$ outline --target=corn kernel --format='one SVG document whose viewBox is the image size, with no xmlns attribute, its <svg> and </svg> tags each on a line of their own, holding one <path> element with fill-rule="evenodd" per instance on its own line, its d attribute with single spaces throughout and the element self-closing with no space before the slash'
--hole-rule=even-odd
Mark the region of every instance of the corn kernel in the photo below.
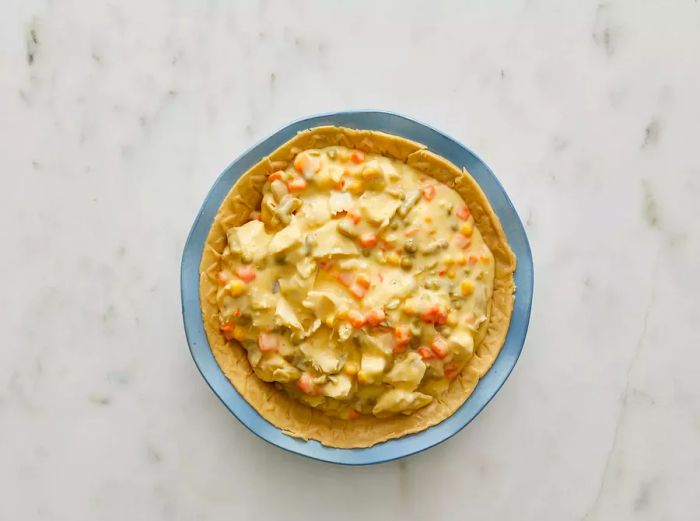
<svg viewBox="0 0 700 521">
<path fill-rule="evenodd" d="M 354 362 L 346 362 L 346 363 L 343 368 L 343 371 L 346 375 L 351 376 L 358 374 L 358 367 L 356 363 Z"/>
<path fill-rule="evenodd" d="M 354 180 L 347 184 L 347 191 L 355 195 L 359 195 L 363 193 L 365 188 L 364 183 L 360 180 Z"/>
<path fill-rule="evenodd" d="M 447 266 L 449 266 L 455 263 L 455 259 L 451 256 L 450 255 L 446 255 L 442 257 L 441 262 Z"/>
<path fill-rule="evenodd" d="M 247 335 L 247 331 L 246 329 L 242 327 L 237 325 L 234 329 L 232 335 L 234 339 L 240 342 L 241 342 L 245 339 Z"/>
<path fill-rule="evenodd" d="M 466 223 L 460 227 L 460 233 L 466 237 L 470 237 L 471 236 L 473 232 L 473 228 L 470 224 Z"/>
<path fill-rule="evenodd" d="M 490 258 L 489 257 L 484 255 L 483 257 L 482 255 L 480 259 L 483 264 L 488 264 L 490 262 Z"/>
<path fill-rule="evenodd" d="M 455 278 L 456 273 L 454 269 L 449 269 L 446 274 L 448 278 L 453 279 Z"/>
<path fill-rule="evenodd" d="M 450 312 L 447 317 L 447 325 L 450 327 L 456 327 L 458 323 L 458 318 L 456 313 L 454 312 Z"/>
<path fill-rule="evenodd" d="M 245 293 L 246 291 L 246 284 L 242 280 L 238 279 L 233 279 L 226 285 L 226 289 L 232 296 L 237 297 Z"/>
<path fill-rule="evenodd" d="M 329 328 L 332 329 L 334 324 L 334 317 L 332 316 L 328 316 L 325 321 L 325 325 Z"/>
<path fill-rule="evenodd" d="M 417 303 L 415 299 L 413 298 L 408 298 L 404 303 L 402 307 L 403 312 L 409 315 L 415 315 L 418 311 L 417 307 Z"/>
<path fill-rule="evenodd" d="M 338 149 L 337 153 L 339 161 L 346 162 L 350 159 L 351 154 L 347 149 Z"/>
<path fill-rule="evenodd" d="M 400 257 L 397 253 L 393 252 L 390 252 L 390 253 L 386 255 L 386 259 L 387 263 L 396 266 L 400 264 Z"/>
<path fill-rule="evenodd" d="M 455 263 L 461 266 L 463 266 L 467 263 L 467 259 L 465 255 L 464 254 L 460 254 L 456 257 L 455 262 Z"/>
<path fill-rule="evenodd" d="M 379 167 L 371 165 L 366 165 L 362 170 L 361 174 L 363 178 L 368 179 L 372 179 L 380 177 L 384 174 Z"/>
<path fill-rule="evenodd" d="M 369 378 L 365 372 L 361 370 L 357 373 L 357 377 L 358 383 L 364 384 L 369 383 Z"/>
<path fill-rule="evenodd" d="M 461 282 L 460 287 L 461 292 L 463 296 L 468 296 L 472 294 L 474 290 L 474 285 L 472 281 L 468 279 L 466 279 Z"/>
</svg>

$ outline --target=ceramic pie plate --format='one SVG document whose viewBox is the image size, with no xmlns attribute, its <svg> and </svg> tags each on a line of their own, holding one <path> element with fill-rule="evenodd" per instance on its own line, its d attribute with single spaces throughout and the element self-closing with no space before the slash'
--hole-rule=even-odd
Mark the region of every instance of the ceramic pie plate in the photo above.
<svg viewBox="0 0 700 521">
<path fill-rule="evenodd" d="M 531 308 L 533 280 L 532 256 L 524 228 L 504 189 L 489 168 L 468 148 L 433 128 L 400 115 L 375 110 L 333 113 L 309 117 L 290 124 L 271 135 L 236 159 L 218 178 L 205 199 L 192 227 L 185 246 L 181 268 L 181 287 L 182 309 L 186 335 L 192 356 L 205 381 L 224 404 L 248 429 L 273 445 L 315 459 L 339 464 L 358 465 L 386 462 L 420 452 L 446 440 L 461 430 L 480 412 L 499 390 L 516 364 L 525 340 Z M 367 448 L 345 449 L 325 446 L 314 440 L 306 441 L 292 437 L 264 419 L 238 392 L 220 369 L 210 349 L 202 320 L 199 292 L 200 275 L 199 270 L 205 242 L 214 218 L 222 202 L 237 179 L 262 158 L 274 151 L 301 131 L 325 125 L 379 131 L 399 136 L 425 145 L 430 151 L 447 159 L 457 166 L 466 168 L 486 195 L 506 234 L 508 242 L 518 261 L 514 277 L 516 287 L 514 307 L 505 343 L 490 370 L 482 377 L 466 402 L 452 415 L 438 424 L 420 432 L 384 442 Z"/>
</svg>

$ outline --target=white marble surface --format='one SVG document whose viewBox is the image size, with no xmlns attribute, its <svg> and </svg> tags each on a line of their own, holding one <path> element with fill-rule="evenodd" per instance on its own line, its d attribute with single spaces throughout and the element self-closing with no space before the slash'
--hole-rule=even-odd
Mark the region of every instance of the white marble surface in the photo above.
<svg viewBox="0 0 700 521">
<path fill-rule="evenodd" d="M 700 506 L 700 315 L 698 303 L 700 251 L 700 4 L 694 0 L 581 2 L 538 1 L 429 3 L 344 2 L 112 1 L 5 1 L 0 17 L 1 292 L 3 341 L 0 350 L 0 520 L 253 520 L 364 519 L 695 520 Z M 381 108 L 411 115 L 451 134 L 475 149 L 498 174 L 527 225 L 536 263 L 536 294 L 529 337 L 517 368 L 497 398 L 465 431 L 441 446 L 407 460 L 371 468 L 344 468 L 310 461 L 267 445 L 243 428 L 212 395 L 191 361 L 181 325 L 178 278 L 181 249 L 194 216 L 214 177 L 243 150 L 291 120 L 315 112 L 354 108 Z"/>
</svg>

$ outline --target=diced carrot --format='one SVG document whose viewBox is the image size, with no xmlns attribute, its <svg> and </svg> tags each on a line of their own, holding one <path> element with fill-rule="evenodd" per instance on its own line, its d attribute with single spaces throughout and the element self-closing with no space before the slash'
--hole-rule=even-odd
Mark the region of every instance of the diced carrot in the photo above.
<svg viewBox="0 0 700 521">
<path fill-rule="evenodd" d="M 300 177 L 297 177 L 287 182 L 287 186 L 289 191 L 293 193 L 298 193 L 304 191 L 307 187 L 306 180 Z"/>
<path fill-rule="evenodd" d="M 424 322 L 428 323 L 440 325 L 445 323 L 447 318 L 447 314 L 441 306 L 436 304 L 425 309 L 421 314 L 421 318 Z"/>
<path fill-rule="evenodd" d="M 430 347 L 434 354 L 440 359 L 444 359 L 447 355 L 449 351 L 447 341 L 443 337 L 438 335 L 433 340 Z"/>
<path fill-rule="evenodd" d="M 436 356 L 435 355 L 431 349 L 429 347 L 425 346 L 420 346 L 418 349 L 418 353 L 423 360 L 428 360 L 432 359 Z"/>
<path fill-rule="evenodd" d="M 241 312 L 239 308 L 235 308 L 232 314 L 236 318 L 240 316 Z"/>
<path fill-rule="evenodd" d="M 372 309 L 367 313 L 365 317 L 366 323 L 370 326 L 376 326 L 380 324 L 386 318 L 384 310 L 378 307 Z"/>
<path fill-rule="evenodd" d="M 226 340 L 230 340 L 234 338 L 233 333 L 233 332 L 235 328 L 235 323 L 231 322 L 227 323 L 225 323 L 220 325 L 220 329 L 222 332 Z"/>
<path fill-rule="evenodd" d="M 353 297 L 354 297 L 359 300 L 363 299 L 366 294 L 367 290 L 358 284 L 356 283 L 354 284 L 353 284 L 348 288 Z"/>
<path fill-rule="evenodd" d="M 247 283 L 252 282 L 256 277 L 256 272 L 254 267 L 249 265 L 245 265 L 236 268 L 236 275 L 242 280 Z"/>
<path fill-rule="evenodd" d="M 436 194 L 436 190 L 434 186 L 432 185 L 427 185 L 422 187 L 421 188 L 421 192 L 423 197 L 426 201 L 430 201 L 434 198 Z"/>
<path fill-rule="evenodd" d="M 300 173 L 303 172 L 304 160 L 302 154 L 297 154 L 293 162 L 295 170 Z"/>
<path fill-rule="evenodd" d="M 472 254 L 468 258 L 468 264 L 473 265 L 474 265 L 478 262 L 478 258 L 477 256 Z"/>
<path fill-rule="evenodd" d="M 347 317 L 349 322 L 355 327 L 358 328 L 362 327 L 365 323 L 365 318 L 362 313 L 356 310 L 350 310 Z"/>
<path fill-rule="evenodd" d="M 410 229 L 405 232 L 405 236 L 409 237 L 414 235 L 419 232 L 419 228 L 417 227 L 415 227 Z"/>
<path fill-rule="evenodd" d="M 445 276 L 446 272 L 447 274 L 448 268 L 446 267 L 441 267 L 437 270 L 437 274 L 441 277 Z"/>
<path fill-rule="evenodd" d="M 284 172 L 280 170 L 275 172 L 274 172 L 268 176 L 268 180 L 271 182 L 275 180 L 282 180 Z"/>
<path fill-rule="evenodd" d="M 396 342 L 393 346 L 391 351 L 395 354 L 399 354 L 405 352 L 407 349 L 407 344 L 403 343 L 404 344 Z"/>
<path fill-rule="evenodd" d="M 321 261 L 319 262 L 319 266 L 322 270 L 326 271 L 329 271 L 333 266 L 333 262 L 331 261 Z"/>
<path fill-rule="evenodd" d="M 445 367 L 444 371 L 444 375 L 446 379 L 451 380 L 455 378 L 459 373 L 459 372 L 456 368 L 450 367 Z"/>
<path fill-rule="evenodd" d="M 348 287 L 348 288 L 353 285 L 354 279 L 351 273 L 347 272 L 340 272 L 337 277 L 340 282 L 343 286 Z"/>
<path fill-rule="evenodd" d="M 461 234 L 457 234 L 455 240 L 456 246 L 461 249 L 465 249 L 469 247 L 471 244 L 471 239 L 468 238 Z"/>
<path fill-rule="evenodd" d="M 309 373 L 303 372 L 296 384 L 297 388 L 302 392 L 306 394 L 317 394 L 317 389 L 316 385 L 312 382 L 312 378 Z"/>
<path fill-rule="evenodd" d="M 218 274 L 218 278 L 219 282 L 221 285 L 225 285 L 227 284 L 229 280 L 223 272 L 219 272 Z"/>
<path fill-rule="evenodd" d="M 466 206 L 460 206 L 456 211 L 456 216 L 461 220 L 465 221 L 469 218 L 470 214 L 470 209 Z"/>
<path fill-rule="evenodd" d="M 412 337 L 410 329 L 408 326 L 402 326 L 397 326 L 394 331 L 394 336 L 397 342 L 398 343 L 404 345 L 408 343 Z"/>
<path fill-rule="evenodd" d="M 360 235 L 358 241 L 361 247 L 366 248 L 372 248 L 376 246 L 377 242 L 377 236 L 373 233 L 369 232 Z"/>
<path fill-rule="evenodd" d="M 359 223 L 361 219 L 361 215 L 355 210 L 349 210 L 347 214 L 349 218 L 353 221 L 354 225 Z"/>
<path fill-rule="evenodd" d="M 270 352 L 277 351 L 279 347 L 279 339 L 277 335 L 270 333 L 261 333 L 258 339 L 259 348 L 261 352 L 265 353 Z"/>
<path fill-rule="evenodd" d="M 356 277 L 355 279 L 356 283 L 365 289 L 369 289 L 371 284 L 369 277 L 365 274 L 363 273 L 359 273 Z"/>
<path fill-rule="evenodd" d="M 355 409 L 350 409 L 348 412 L 348 419 L 354 419 L 358 418 L 361 414 L 360 412 Z"/>
<path fill-rule="evenodd" d="M 363 162 L 365 158 L 365 153 L 359 150 L 353 150 L 351 154 L 351 161 L 356 164 L 359 164 Z"/>
</svg>

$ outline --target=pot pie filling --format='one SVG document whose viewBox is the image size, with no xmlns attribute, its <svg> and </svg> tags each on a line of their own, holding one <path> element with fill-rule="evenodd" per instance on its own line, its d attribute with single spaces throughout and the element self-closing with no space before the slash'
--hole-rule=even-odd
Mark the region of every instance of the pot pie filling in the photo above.
<svg viewBox="0 0 700 521">
<path fill-rule="evenodd" d="M 227 244 L 222 254 L 216 296 L 219 326 L 227 341 L 237 341 L 245 348 L 250 365 L 259 379 L 271 382 L 297 399 L 332 416 L 351 419 L 363 414 L 380 417 L 411 413 L 438 399 L 474 355 L 474 350 L 487 331 L 494 281 L 494 258 L 475 225 L 467 204 L 454 190 L 400 161 L 340 146 L 301 151 L 286 169 L 272 172 L 265 182 L 260 210 L 251 213 L 246 224 L 226 229 Z"/>
</svg>

